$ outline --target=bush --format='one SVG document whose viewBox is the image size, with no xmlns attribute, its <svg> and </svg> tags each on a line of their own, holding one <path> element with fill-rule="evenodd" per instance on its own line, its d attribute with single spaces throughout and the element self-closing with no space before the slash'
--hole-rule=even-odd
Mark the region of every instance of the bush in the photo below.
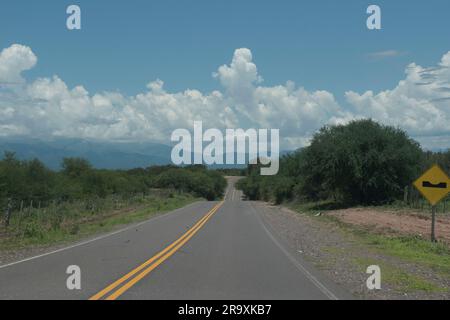
<svg viewBox="0 0 450 320">
<path fill-rule="evenodd" d="M 206 198 L 208 200 L 215 200 L 223 196 L 223 193 L 227 183 L 224 177 L 219 172 L 209 171 L 205 168 L 191 167 L 189 168 L 170 168 L 166 171 L 159 174 L 155 180 L 155 187 L 174 189 L 192 193 L 197 196 Z"/>
</svg>

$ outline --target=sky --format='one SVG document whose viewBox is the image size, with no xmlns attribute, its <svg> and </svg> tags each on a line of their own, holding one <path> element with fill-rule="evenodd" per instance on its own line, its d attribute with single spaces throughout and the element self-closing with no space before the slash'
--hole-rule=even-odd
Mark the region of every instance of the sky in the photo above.
<svg viewBox="0 0 450 320">
<path fill-rule="evenodd" d="M 184 1 L 177 0 L 77 1 L 48 0 L 44 1 L 2 0 L 0 7 L 0 136 L 67 137 L 107 140 L 144 140 L 166 142 L 175 128 L 191 128 L 194 120 L 201 120 L 214 128 L 281 128 L 282 148 L 293 149 L 307 145 L 312 134 L 323 125 L 345 123 L 354 119 L 370 117 L 384 124 L 399 126 L 429 149 L 446 149 L 450 147 L 450 18 L 450 2 L 446 0 L 410 1 L 317 0 L 313 1 L 288 0 L 268 1 L 206 0 Z M 72 4 L 80 5 L 82 13 L 82 29 L 70 31 L 66 28 L 66 8 Z M 367 7 L 371 4 L 379 5 L 382 13 L 382 30 L 367 30 Z"/>
</svg>

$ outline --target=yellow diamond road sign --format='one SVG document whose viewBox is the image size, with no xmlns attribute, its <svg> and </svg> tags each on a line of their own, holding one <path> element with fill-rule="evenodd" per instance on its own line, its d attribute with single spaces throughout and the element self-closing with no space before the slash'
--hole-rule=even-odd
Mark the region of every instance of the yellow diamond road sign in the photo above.
<svg viewBox="0 0 450 320">
<path fill-rule="evenodd" d="M 430 203 L 431 205 L 435 205 L 444 198 L 450 191 L 450 180 L 446 173 L 442 170 L 439 166 L 435 165 L 421 176 L 418 180 L 414 182 L 414 185 Z"/>
</svg>

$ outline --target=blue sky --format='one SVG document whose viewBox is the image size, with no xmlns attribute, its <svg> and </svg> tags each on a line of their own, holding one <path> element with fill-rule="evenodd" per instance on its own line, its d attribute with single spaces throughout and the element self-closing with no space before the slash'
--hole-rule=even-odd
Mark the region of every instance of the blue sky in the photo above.
<svg viewBox="0 0 450 320">
<path fill-rule="evenodd" d="M 217 88 L 218 84 L 211 80 L 211 73 L 228 60 L 236 48 L 246 47 L 252 50 L 256 64 L 268 85 L 283 83 L 287 80 L 292 80 L 308 89 L 324 89 L 338 94 L 348 90 L 379 90 L 394 86 L 400 79 L 407 64 L 412 61 L 425 65 L 432 64 L 448 50 L 450 23 L 450 2 L 443 0 L 421 1 L 365 1 L 357 0 L 335 1 L 302 1 L 294 0 L 268 1 L 206 0 L 184 1 L 175 0 L 89 1 L 72 1 L 50 0 L 42 1 L 2 0 L 0 14 L 0 42 L 3 48 L 17 42 L 30 46 L 40 59 L 39 64 L 28 76 L 59 74 L 70 86 L 82 84 L 90 91 L 119 90 L 131 94 L 139 92 L 147 82 L 158 78 L 163 79 L 170 90 L 182 90 L 189 87 L 208 91 Z M 366 8 L 373 2 L 381 6 L 383 15 L 383 30 L 374 32 L 365 28 Z M 65 28 L 65 10 L 69 4 L 78 4 L 82 8 L 82 31 L 70 32 Z M 374 60 L 367 57 L 369 53 L 396 49 L 404 55 L 390 59 Z"/>
<path fill-rule="evenodd" d="M 2 0 L 0 7 L 0 50 L 18 44 L 29 47 L 38 59 L 37 65 L 22 73 L 30 83 L 40 77 L 58 76 L 71 89 L 81 84 L 91 95 L 106 91 L 118 92 L 127 97 L 146 92 L 148 83 L 157 79 L 163 80 L 165 91 L 175 93 L 190 89 L 196 89 L 206 96 L 214 90 L 225 92 L 222 77 L 211 77 L 223 65 L 229 65 L 236 49 L 249 48 L 252 54 L 251 62 L 257 66 L 258 74 L 265 80 L 259 85 L 267 87 L 283 85 L 289 80 L 294 81 L 298 87 L 303 87 L 311 94 L 317 90 L 329 92 L 345 112 L 348 104 L 347 91 L 361 94 L 370 90 L 376 94 L 386 90 L 394 90 L 400 80 L 405 79 L 405 70 L 410 63 L 426 67 L 435 66 L 449 50 L 450 2 L 446 0 L 414 1 L 367 1 L 357 0 L 335 1 L 302 1 L 296 0 L 262 1 L 212 0 L 176 1 L 172 0 L 156 1 L 133 0 L 129 1 L 84 0 L 74 1 L 50 0 L 42 1 Z M 66 9 L 69 4 L 78 4 L 82 10 L 82 31 L 69 31 L 65 28 Z M 369 31 L 366 27 L 366 10 L 369 4 L 378 4 L 382 10 L 382 31 Z M 414 136 L 433 135 L 438 133 L 413 131 L 406 127 Z M 448 136 L 445 125 L 439 131 L 439 137 Z M 309 128 L 303 133 L 306 138 L 315 128 Z M 375 54 L 381 52 L 390 53 L 381 58 Z M 347 117 L 341 114 L 338 118 L 342 120 Z"/>
</svg>

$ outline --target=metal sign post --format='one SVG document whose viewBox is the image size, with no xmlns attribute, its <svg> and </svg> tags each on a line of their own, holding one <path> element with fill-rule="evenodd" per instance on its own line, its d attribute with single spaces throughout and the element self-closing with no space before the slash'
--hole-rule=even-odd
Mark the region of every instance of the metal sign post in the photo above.
<svg viewBox="0 0 450 320">
<path fill-rule="evenodd" d="M 435 231 L 436 213 L 436 206 L 432 206 L 432 219 L 431 236 L 431 241 L 433 242 L 437 242 Z"/>
</svg>

